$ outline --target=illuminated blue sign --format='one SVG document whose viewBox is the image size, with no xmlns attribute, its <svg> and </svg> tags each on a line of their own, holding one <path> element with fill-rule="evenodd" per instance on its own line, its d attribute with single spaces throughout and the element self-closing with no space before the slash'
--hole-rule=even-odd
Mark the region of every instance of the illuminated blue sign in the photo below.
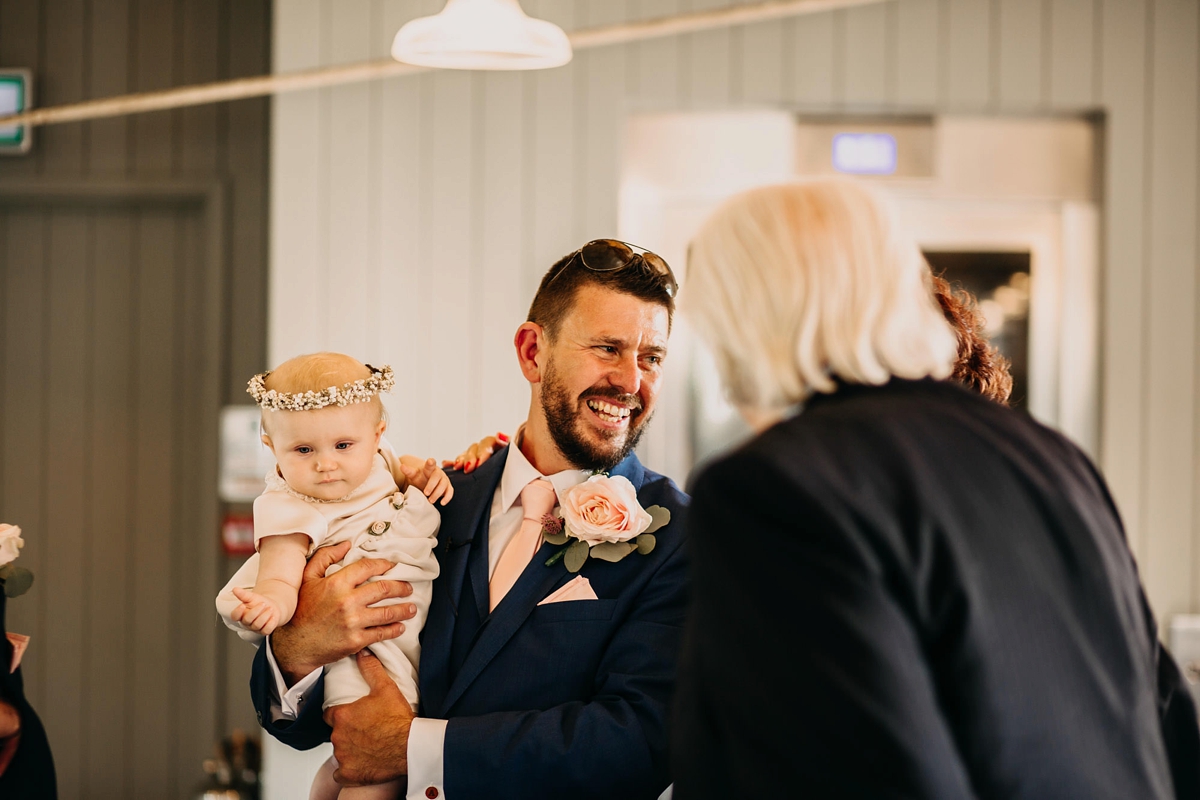
<svg viewBox="0 0 1200 800">
<path fill-rule="evenodd" d="M 891 135 L 878 133 L 844 133 L 833 136 L 832 162 L 835 169 L 842 173 L 872 175 L 890 175 L 895 173 L 897 165 L 897 147 L 895 138 Z"/>
</svg>

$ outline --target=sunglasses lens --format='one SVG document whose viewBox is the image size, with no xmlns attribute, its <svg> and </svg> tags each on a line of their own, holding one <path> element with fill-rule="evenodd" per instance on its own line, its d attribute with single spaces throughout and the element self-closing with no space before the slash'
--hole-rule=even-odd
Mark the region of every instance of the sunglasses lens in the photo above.
<svg viewBox="0 0 1200 800">
<path fill-rule="evenodd" d="M 648 251 L 638 254 L 627 244 L 618 240 L 603 239 L 592 241 L 582 247 L 578 253 L 584 267 L 595 272 L 610 272 L 623 269 L 638 264 L 644 265 L 644 268 L 663 279 L 664 287 L 669 297 L 674 297 L 678 287 L 675 279 L 669 267 L 661 257 Z"/>
<path fill-rule="evenodd" d="M 623 243 L 613 240 L 595 240 L 587 244 L 581 249 L 580 254 L 585 266 L 592 271 L 605 272 L 621 269 L 628 265 L 634 256 L 633 251 Z"/>
</svg>

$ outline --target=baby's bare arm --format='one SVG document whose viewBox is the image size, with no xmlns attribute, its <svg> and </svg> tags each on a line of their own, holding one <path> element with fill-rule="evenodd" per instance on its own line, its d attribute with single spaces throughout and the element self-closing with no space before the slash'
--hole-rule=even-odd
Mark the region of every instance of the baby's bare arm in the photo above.
<svg viewBox="0 0 1200 800">
<path fill-rule="evenodd" d="M 233 589 L 234 594 L 242 603 L 230 614 L 233 620 L 267 636 L 281 625 L 287 623 L 295 612 L 298 592 L 306 561 L 307 552 L 311 541 L 307 535 L 297 533 L 263 537 L 259 544 L 259 570 L 254 590 Z"/>
</svg>

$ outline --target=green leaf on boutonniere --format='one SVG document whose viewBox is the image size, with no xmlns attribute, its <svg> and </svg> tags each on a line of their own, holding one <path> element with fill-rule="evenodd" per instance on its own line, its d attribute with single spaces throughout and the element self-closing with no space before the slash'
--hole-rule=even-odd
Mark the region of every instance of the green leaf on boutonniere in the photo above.
<svg viewBox="0 0 1200 800">
<path fill-rule="evenodd" d="M 570 573 L 577 573 L 581 570 L 589 555 L 589 547 L 587 543 L 580 540 L 575 540 L 572 544 L 567 547 L 565 551 L 564 562 L 566 567 Z"/>
<path fill-rule="evenodd" d="M 670 511 L 663 507 L 655 505 L 645 509 L 652 517 L 652 521 L 643 533 L 648 534 L 652 533 L 660 529 L 669 523 L 671 518 Z"/>
<path fill-rule="evenodd" d="M 614 563 L 618 562 L 624 558 L 636 549 L 636 545 L 631 542 L 622 542 L 612 543 L 607 542 L 598 544 L 591 548 L 590 553 L 591 557 Z"/>
<path fill-rule="evenodd" d="M 648 554 L 653 551 L 656 545 L 656 537 L 648 533 L 644 533 L 635 538 L 636 548 L 639 554 L 644 555 Z"/>
<path fill-rule="evenodd" d="M 31 586 L 33 582 L 33 574 L 29 570 L 9 564 L 2 569 L 4 574 L 0 577 L 4 584 L 4 592 L 7 597 L 12 598 L 24 594 Z"/>
<path fill-rule="evenodd" d="M 545 541 L 552 545 L 561 545 L 566 544 L 569 538 L 565 532 L 560 532 L 556 534 L 552 534 L 544 531 L 543 535 Z"/>
</svg>

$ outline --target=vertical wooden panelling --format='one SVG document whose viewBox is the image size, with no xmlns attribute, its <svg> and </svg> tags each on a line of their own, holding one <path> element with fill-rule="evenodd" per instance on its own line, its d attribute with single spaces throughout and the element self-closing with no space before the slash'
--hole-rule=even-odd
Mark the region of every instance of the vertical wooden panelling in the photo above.
<svg viewBox="0 0 1200 800">
<path fill-rule="evenodd" d="M 422 163 L 420 101 L 424 77 L 391 79 L 382 84 L 379 140 L 387 144 L 382 148 L 378 165 L 381 174 L 378 205 L 378 250 L 380 257 L 379 291 L 371 307 L 378 320 L 379 339 L 375 344 L 376 351 L 394 362 L 400 374 L 415 376 L 421 374 L 409 360 L 415 349 L 406 343 L 418 333 L 420 310 L 428 305 L 418 292 L 418 273 L 423 267 L 419 257 L 418 242 L 421 225 Z M 437 387 L 420 388 L 420 377 L 402 381 L 402 388 L 384 398 L 390 414 L 388 438 L 403 452 L 425 452 L 416 440 L 418 432 L 426 428 L 416 416 L 418 403 Z M 384 7 L 383 20 L 388 30 L 394 30 L 421 11 L 413 0 L 392 0 Z M 510 119 L 520 116 L 511 107 L 503 111 Z M 272 330 L 281 328 L 280 320 L 272 317 Z M 403 360 L 395 358 L 392 354 L 403 354 Z"/>
<path fill-rule="evenodd" d="M 341 321 L 359 314 L 364 300 L 374 288 L 369 286 L 368 233 L 368 206 L 371 166 L 368 162 L 368 127 L 370 92 L 367 84 L 359 83 L 328 89 L 328 139 L 320 158 L 328 172 L 328 191 L 322 223 L 326 228 L 326 240 L 332 269 L 327 270 L 319 313 L 327 317 L 327 340 L 331 349 L 366 359 L 367 341 L 364 325 L 346 325 Z M 361 60 L 371 47 L 371 5 L 363 0 L 336 3 L 336 12 L 326 3 L 331 64 Z"/>
<path fill-rule="evenodd" d="M 447 71 L 431 76 L 427 124 L 426 175 L 437 176 L 429 182 L 427 223 L 421 233 L 421 258 L 417 283 L 422 297 L 429 298 L 422 327 L 411 331 L 405 343 L 409 362 L 417 364 L 421 374 L 431 376 L 431 382 L 414 385 L 426 400 L 422 421 L 424 448 L 416 452 L 431 454 L 457 452 L 465 431 L 478 430 L 481 422 L 470 414 L 471 375 L 445 354 L 467 354 L 471 348 L 470 323 L 478 286 L 471 285 L 472 227 L 472 193 L 475 188 L 472 131 L 475 125 L 471 73 Z M 572 204 L 569 199 L 571 168 L 568 161 L 557 178 L 566 188 L 555 198 L 566 215 L 550 218 L 569 229 Z M 564 92 L 561 103 L 547 106 L 567 124 L 548 129 L 569 139 L 572 130 L 570 92 Z M 549 78 L 557 88 L 563 81 L 569 86 L 570 73 L 562 70 Z M 549 140 L 542 145 L 548 150 L 563 148 L 570 155 L 569 142 Z M 443 325 L 437 309 L 456 309 Z"/>
<path fill-rule="evenodd" d="M 698 110 L 727 108 L 735 98 L 736 92 L 734 84 L 740 79 L 733 62 L 734 55 L 731 51 L 731 31 L 718 29 L 689 35 L 688 49 L 690 66 L 689 75 L 685 78 L 688 89 L 686 101 L 690 107 Z M 691 10 L 703 10 L 731 5 L 727 0 L 691 0 Z"/>
<path fill-rule="evenodd" d="M 1143 567 L 1153 605 L 1161 616 L 1190 610 L 1192 563 L 1198 549 L 1192 541 L 1195 391 L 1195 318 L 1197 185 L 1197 145 L 1198 13 L 1195 0 L 1158 0 L 1153 4 L 1150 64 L 1149 192 L 1147 209 L 1146 290 L 1151 313 L 1147 316 L 1146 389 L 1149 401 L 1144 449 L 1146 498 L 1144 529 L 1155 534 L 1147 542 Z"/>
<path fill-rule="evenodd" d="M 23 527 L 25 543 L 21 553 L 22 566 L 45 578 L 50 553 L 45 539 L 47 498 L 43 496 L 47 461 L 45 438 L 48 427 L 48 401 L 47 336 L 49 308 L 46 262 L 49 221 L 43 209 L 5 210 L 4 297 L 3 333 L 4 361 L 7 374 L 4 384 L 3 418 L 4 521 Z M 50 601 L 44 580 L 35 580 L 32 590 L 7 604 L 7 630 L 36 636 L 44 630 L 44 610 Z M 49 695 L 44 679 L 48 656 L 45 647 L 30 647 L 22 661 L 30 701 L 36 708 Z"/>
<path fill-rule="evenodd" d="M 228 310 L 226 316 L 230 341 L 253 343 L 257 346 L 233 348 L 229 353 L 226 402 L 249 402 L 244 385 L 250 376 L 268 367 L 265 357 L 267 274 L 267 228 L 258 222 L 268 216 L 267 177 L 262 166 L 268 162 L 270 103 L 266 98 L 232 102 L 219 109 L 225 114 L 223 131 L 219 131 L 219 140 L 223 142 L 224 162 L 221 166 L 225 174 L 237 176 L 228 186 L 229 257 L 226 282 Z M 223 40 L 226 54 L 224 72 L 231 77 L 253 76 L 271 71 L 269 52 L 260 44 L 270 39 L 270 3 L 237 1 L 227 3 Z"/>
<path fill-rule="evenodd" d="M 0 517 L 28 530 L 21 561 L 38 575 L 32 592 L 9 605 L 10 629 L 31 633 L 34 641 L 23 662 L 27 692 L 50 731 L 62 797 L 189 796 L 217 735 L 238 719 L 217 703 L 220 670 L 211 602 L 218 585 L 215 424 L 219 394 L 230 381 L 221 370 L 229 350 L 259 368 L 265 327 L 266 100 L 39 130 L 32 155 L 0 160 L 1 261 L 0 434 L 3 438 Z M 127 0 L 0 0 L 0 64 L 33 67 L 38 105 L 242 74 L 259 74 L 268 68 L 269 6 L 264 0 L 176 0 L 161 3 Z M 202 193 L 187 208 L 138 194 L 139 181 L 159 182 L 187 173 L 189 190 L 225 182 L 239 203 L 230 244 L 222 238 L 227 207 L 214 199 L 211 219 L 201 216 Z M 43 177 L 61 186 L 86 177 L 124 186 L 105 201 L 82 198 L 66 202 L 26 192 Z M 224 268 L 243 284 L 235 299 L 242 322 L 222 330 L 217 303 Z M 244 695 L 249 651 L 236 666 L 239 718 L 253 719 Z M 229 130 L 232 109 L 240 109 L 236 132 Z"/>
<path fill-rule="evenodd" d="M 932 109 L 937 102 L 941 85 L 940 61 L 944 51 L 941 41 L 941 13 L 939 0 L 907 0 L 896 5 L 895 41 L 895 102 L 902 107 Z"/>
<path fill-rule="evenodd" d="M 835 64 L 834 14 L 813 14 L 799 17 L 792 21 L 790 38 L 785 42 L 784 49 L 790 53 L 790 72 L 791 100 L 802 107 L 829 107 L 834 101 L 835 72 L 842 67 L 840 61 Z"/>
<path fill-rule="evenodd" d="M 130 89 L 131 35 L 129 0 L 105 0 L 105 2 L 92 2 L 90 6 L 91 23 L 89 52 L 90 60 L 87 66 L 88 82 L 91 98 L 116 96 L 126 92 Z M 123 176 L 128 168 L 128 139 L 132 117 L 117 117 L 85 123 L 88 145 L 87 169 L 90 177 L 111 179 Z"/>
<path fill-rule="evenodd" d="M 220 44 L 222 17 L 226 4 L 221 2 L 199 2 L 191 0 L 182 5 L 182 20 L 183 50 L 175 56 L 181 61 L 182 80 L 188 84 L 212 82 L 221 77 Z M 218 118 L 228 112 L 225 106 L 203 105 L 180 110 L 179 145 L 179 167 L 182 174 L 191 176 L 212 174 L 216 171 L 220 157 L 220 141 L 218 135 Z"/>
<path fill-rule="evenodd" d="M 879 107 L 885 102 L 887 91 L 887 29 L 888 9 L 883 5 L 871 5 L 842 11 L 845 46 L 842 50 L 844 62 L 842 67 L 843 81 L 843 102 L 849 107 Z"/>
<path fill-rule="evenodd" d="M 86 424 L 90 409 L 88 356 L 90 271 L 91 222 L 82 211 L 67 210 L 50 213 L 48 247 L 43 269 L 47 276 L 47 381 L 46 498 L 44 526 L 37 531 L 48 553 L 53 553 L 53 566 L 40 575 L 45 587 L 43 612 L 52 622 L 43 629 L 42 646 L 55 657 L 46 660 L 42 673 L 50 691 L 45 692 L 40 706 L 46 719 L 47 735 L 54 744 L 54 757 L 60 792 L 67 797 L 80 796 L 84 743 L 78 711 L 83 706 L 82 683 L 85 649 L 84 605 L 88 584 L 83 545 L 92 534 L 85 522 L 93 482 L 86 468 Z"/>
<path fill-rule="evenodd" d="M 1142 479 L 1142 447 L 1146 409 L 1144 359 L 1147 304 L 1143 280 L 1145 265 L 1147 106 L 1147 0 L 1106 0 L 1101 9 L 1104 22 L 1101 51 L 1102 101 L 1108 111 L 1105 140 L 1105 211 L 1107 223 L 1104 257 L 1104 282 L 1102 399 L 1101 464 L 1123 515 L 1130 543 L 1139 559 L 1145 558 L 1142 516 L 1145 508 Z"/>
<path fill-rule="evenodd" d="M 272 98 L 270 219 L 288 222 L 271 226 L 270 241 L 271 256 L 270 291 L 268 303 L 270 317 L 275 320 L 289 319 L 297 324 L 281 326 L 278 337 L 268 337 L 268 362 L 272 367 L 294 353 L 319 351 L 325 333 L 321 299 L 326 265 L 320 261 L 325 227 L 321 212 L 322 200 L 316 188 L 320 185 L 322 166 L 321 106 L 319 90 L 281 94 Z M 274 15 L 273 42 L 273 70 L 280 73 L 319 66 L 323 17 L 321 0 L 296 0 Z M 297 309 L 314 309 L 302 323 L 294 316 Z"/>
<path fill-rule="evenodd" d="M 133 776 L 134 796 L 167 795 L 173 777 L 172 758 L 175 754 L 173 692 L 178 664 L 170 650 L 170 575 L 161 575 L 170 563 L 170 538 L 163 533 L 172 519 L 172 465 L 168 448 L 173 441 L 172 415 L 163 412 L 161 387 L 175 380 L 173 344 L 174 240 L 174 218 L 169 211 L 147 210 L 139 215 L 136 244 L 136 332 L 134 354 L 137 419 L 134 469 L 131 477 L 136 500 L 133 516 L 132 544 L 132 572 L 135 576 L 130 622 L 136 635 L 132 639 L 132 669 L 129 693 L 132 701 L 134 734 L 142 763 Z"/>
<path fill-rule="evenodd" d="M 41 83 L 37 105 L 55 105 L 79 101 L 85 98 L 84 80 L 85 76 L 84 61 L 91 43 L 90 31 L 86 29 L 88 17 L 84 0 L 43 0 L 44 61 L 38 77 Z M 77 177 L 82 174 L 84 166 L 84 127 L 79 125 L 47 126 L 38 131 L 39 143 L 35 157 L 39 160 L 41 173 L 60 177 Z"/>
<path fill-rule="evenodd" d="M 532 193 L 529 199 L 530 216 L 525 222 L 531 229 L 531 258 L 525 265 L 523 288 L 527 297 L 531 297 L 544 272 L 560 257 L 578 246 L 573 239 L 573 200 L 576 190 L 576 154 L 573 81 L 569 69 L 561 69 L 528 76 L 527 80 L 532 84 L 534 116 L 527 130 L 525 160 L 532 173 Z M 563 4 L 557 19 L 560 24 L 573 24 L 567 17 L 571 9 Z M 552 2 L 545 0 L 541 3 L 541 13 L 548 17 Z"/>
<path fill-rule="evenodd" d="M 791 67 L 790 59 L 785 59 L 783 50 L 787 29 L 776 22 L 747 25 L 742 32 L 741 40 L 740 99 L 748 106 L 777 106 L 785 100 L 785 73 L 790 73 Z"/>
<path fill-rule="evenodd" d="M 128 288 L 133 284 L 133 226 L 129 212 L 111 210 L 95 213 L 92 255 L 94 267 L 90 314 L 94 325 L 90 339 L 92 417 L 85 454 L 90 474 L 128 476 L 121 487 L 94 484 L 87 521 L 91 534 L 85 549 L 90 574 L 86 607 L 88 633 L 84 701 L 80 713 L 86 745 L 83 784 L 90 789 L 85 796 L 97 797 L 105 790 L 113 796 L 132 796 L 131 764 L 139 750 L 132 736 L 132 717 L 125 686 L 132 667 L 129 660 L 132 644 L 130 596 L 134 578 L 130 563 L 133 496 L 132 491 L 134 431 L 137 425 L 136 410 L 129 400 L 133 383 L 132 363 L 134 320 L 133 298 Z"/>
<path fill-rule="evenodd" d="M 522 108 L 526 84 L 520 76 L 495 74 L 486 76 L 480 124 L 489 134 L 484 140 L 480 168 L 481 217 L 480 226 L 483 303 L 482 322 L 477 331 L 482 358 L 480 371 L 485 399 L 480 423 L 482 432 L 513 431 L 513 426 L 521 420 L 528 401 L 524 381 L 515 369 L 511 338 L 524 317 L 529 299 L 519 278 L 524 270 L 521 262 L 523 221 L 522 174 L 525 166 L 522 158 L 525 118 L 513 110 Z M 621 55 L 613 48 L 589 54 L 586 67 L 590 76 Z M 588 105 L 597 110 L 587 118 L 603 122 L 605 104 Z M 464 441 L 475 434 L 464 430 Z M 589 91 L 589 97 L 597 101 L 597 95 Z"/>
<path fill-rule="evenodd" d="M 1043 58 L 1046 42 L 1043 32 L 1043 25 L 1046 15 L 1044 0 L 1007 0 L 999 4 L 997 15 L 999 29 L 996 41 L 998 47 L 997 60 L 997 102 L 1002 111 L 1026 111 L 1038 108 L 1044 101 Z"/>
<path fill-rule="evenodd" d="M 577 155 L 580 163 L 575 202 L 580 211 L 573 240 L 580 244 L 591 239 L 615 235 L 617 228 L 618 189 L 626 97 L 625 90 L 626 48 L 608 47 L 582 54 L 577 68 L 586 98 L 578 113 L 580 149 Z M 588 26 L 617 24 L 625 19 L 622 4 L 590 2 L 586 22 Z M 682 37 L 679 43 L 680 74 L 679 103 L 683 103 L 685 88 L 683 83 L 688 73 L 686 39 Z"/>
<path fill-rule="evenodd" d="M 1094 50 L 1096 35 L 1095 0 L 1047 0 L 1049 7 L 1049 57 L 1048 92 L 1051 105 L 1058 109 L 1090 109 L 1095 101 L 1095 57 Z"/>
<path fill-rule="evenodd" d="M 140 91 L 166 88 L 174 83 L 177 53 L 176 16 L 176 4 L 172 2 L 135 2 L 135 41 L 131 43 L 136 63 L 135 88 Z M 162 179 L 169 176 L 176 164 L 176 137 L 179 131 L 173 121 L 181 112 L 163 111 L 137 115 L 132 118 L 134 145 L 133 170 L 137 176 L 143 178 Z"/>
<path fill-rule="evenodd" d="M 992 41 L 990 28 L 992 9 L 990 0 L 942 0 L 940 8 L 940 22 L 945 53 L 942 63 L 942 101 L 949 110 L 960 111 L 981 110 L 987 106 L 991 98 L 991 78 L 993 67 L 991 52 Z"/>
<path fill-rule="evenodd" d="M 632 67 L 626 86 L 639 107 L 666 110 L 674 109 L 679 101 L 680 94 L 681 70 L 678 37 L 669 37 L 644 42 L 628 46 L 627 50 Z M 668 17 L 680 12 L 682 5 L 681 0 L 641 0 L 635 3 L 626 3 L 627 19 L 638 20 Z"/>
</svg>

